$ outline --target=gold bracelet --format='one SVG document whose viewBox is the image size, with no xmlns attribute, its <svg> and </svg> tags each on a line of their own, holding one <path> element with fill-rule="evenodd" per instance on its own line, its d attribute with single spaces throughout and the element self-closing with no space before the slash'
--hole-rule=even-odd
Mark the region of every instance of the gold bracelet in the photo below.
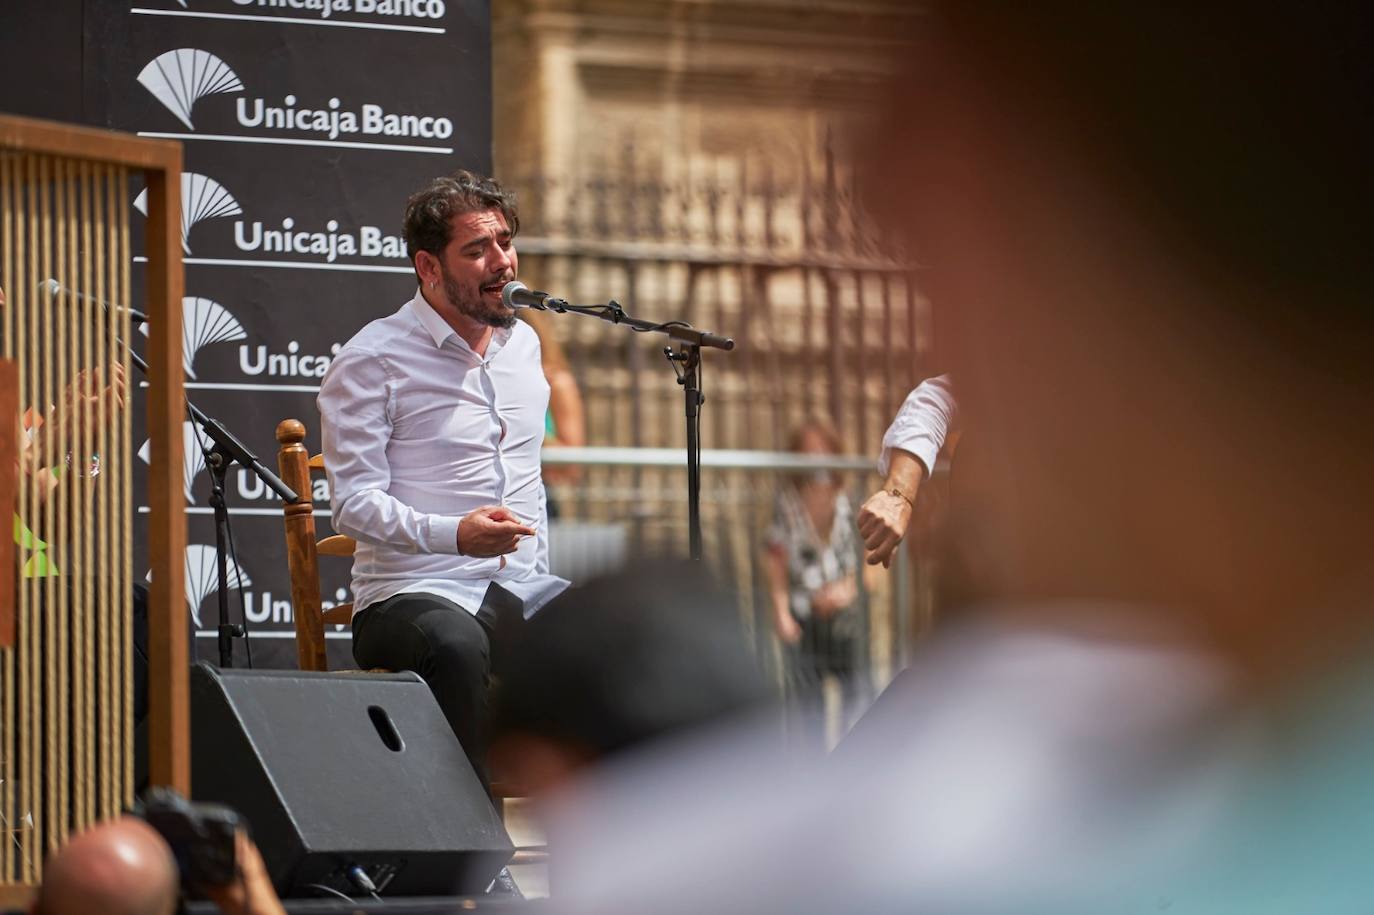
<svg viewBox="0 0 1374 915">
<path fill-rule="evenodd" d="M 906 501 L 912 507 L 913 511 L 915 507 L 913 498 L 907 495 L 897 487 L 894 487 L 886 491 L 888 494 L 899 497 Z"/>
</svg>

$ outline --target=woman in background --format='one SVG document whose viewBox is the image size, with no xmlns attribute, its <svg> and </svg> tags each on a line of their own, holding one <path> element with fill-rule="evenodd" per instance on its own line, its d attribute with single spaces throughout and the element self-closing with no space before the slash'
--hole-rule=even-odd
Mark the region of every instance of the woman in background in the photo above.
<svg viewBox="0 0 1374 915">
<path fill-rule="evenodd" d="M 823 470 L 794 476 L 780 487 L 773 524 L 768 533 L 764 562 L 770 594 L 771 621 L 784 650 L 789 700 L 802 743 L 813 749 L 825 749 L 824 679 L 833 676 L 840 686 L 843 720 L 852 718 L 862 697 L 862 683 L 856 672 L 861 630 L 858 581 L 858 543 L 852 508 L 835 472 Z M 832 425 L 822 420 L 810 419 L 795 430 L 788 450 L 807 455 L 834 455 L 840 453 L 840 440 Z"/>
</svg>

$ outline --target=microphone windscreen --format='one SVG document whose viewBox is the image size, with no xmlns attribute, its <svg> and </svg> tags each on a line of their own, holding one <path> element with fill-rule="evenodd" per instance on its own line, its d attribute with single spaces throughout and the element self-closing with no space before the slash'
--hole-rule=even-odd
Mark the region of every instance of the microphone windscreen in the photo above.
<svg viewBox="0 0 1374 915">
<path fill-rule="evenodd" d="M 518 303 L 514 301 L 514 297 L 518 292 L 528 291 L 528 286 L 517 280 L 512 280 L 504 285 L 502 292 L 502 299 L 506 307 L 513 309 L 524 307 L 523 303 Z"/>
</svg>

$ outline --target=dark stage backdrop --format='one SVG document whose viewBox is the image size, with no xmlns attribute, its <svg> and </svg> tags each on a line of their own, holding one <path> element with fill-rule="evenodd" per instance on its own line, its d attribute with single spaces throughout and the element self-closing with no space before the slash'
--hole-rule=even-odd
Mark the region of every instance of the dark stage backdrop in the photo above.
<svg viewBox="0 0 1374 915">
<path fill-rule="evenodd" d="M 38 41 L 17 50 L 32 57 L 31 76 L 76 85 L 67 68 L 80 68 L 80 116 L 89 123 L 184 143 L 182 228 L 186 269 L 184 311 L 187 394 L 203 411 L 219 419 L 275 470 L 275 425 L 287 416 L 306 422 L 312 454 L 320 443 L 315 400 L 319 382 L 336 350 L 368 321 L 392 312 L 413 294 L 415 284 L 400 235 L 404 200 L 431 177 L 462 167 L 490 171 L 491 83 L 489 0 L 89 0 L 40 4 L 52 18 L 28 15 Z M 226 481 L 241 588 L 230 592 L 232 619 L 239 622 L 242 595 L 256 667 L 296 666 L 280 503 L 255 477 L 235 466 Z M 189 423 L 186 428 L 188 538 L 187 597 L 200 657 L 215 660 L 216 582 L 208 478 Z M 80 8 L 81 56 L 53 61 L 36 32 L 76 20 Z M 348 561 L 325 559 L 323 565 L 325 604 L 347 600 Z M 69 97 L 41 103 L 28 98 L 5 104 L 6 110 L 61 117 L 74 109 Z M 331 666 L 352 666 L 347 631 L 328 632 Z M 320 537 L 330 533 L 327 487 L 315 491 Z M 140 227 L 141 187 L 133 186 L 127 202 L 135 228 Z M 141 404 L 136 397 L 135 441 L 144 442 Z M 140 270 L 135 269 L 135 306 L 140 305 Z M 247 663 L 240 641 L 234 663 Z"/>
</svg>

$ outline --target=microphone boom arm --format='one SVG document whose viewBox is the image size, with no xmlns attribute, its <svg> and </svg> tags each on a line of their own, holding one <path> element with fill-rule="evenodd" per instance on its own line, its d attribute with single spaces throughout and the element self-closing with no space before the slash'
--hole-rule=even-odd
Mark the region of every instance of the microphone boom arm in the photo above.
<svg viewBox="0 0 1374 915">
<path fill-rule="evenodd" d="M 209 417 L 196 407 L 189 399 L 185 400 L 188 415 L 205 433 L 208 438 L 226 455 L 230 462 L 237 462 L 254 473 L 285 502 L 292 503 L 298 501 L 299 495 L 259 461 L 252 451 L 218 421 Z M 126 347 L 132 363 L 146 377 L 149 373 L 149 368 L 145 360 L 130 347 Z"/>
<path fill-rule="evenodd" d="M 228 509 L 224 497 L 224 481 L 231 463 L 236 462 L 256 475 L 287 503 L 294 503 L 301 497 L 259 461 L 252 451 L 217 420 L 209 417 L 195 406 L 188 398 L 183 398 L 187 413 L 213 444 L 210 448 L 202 444 L 212 482 L 211 505 L 215 519 L 218 588 L 217 593 L 218 614 L 217 639 L 220 666 L 225 669 L 233 666 L 233 638 L 247 638 L 246 617 L 241 625 L 228 622 L 228 595 L 229 585 L 226 542 L 229 529 Z M 124 347 L 133 365 L 146 377 L 149 373 L 148 363 L 125 342 Z M 248 660 L 251 667 L 251 648 Z"/>
<path fill-rule="evenodd" d="M 702 559 L 702 539 L 700 509 L 700 411 L 705 398 L 701 391 L 701 349 L 705 347 L 729 351 L 735 347 L 733 339 L 693 328 L 684 321 L 651 322 L 631 317 L 615 299 L 603 305 L 580 306 L 540 293 L 530 293 L 519 306 L 560 313 L 569 312 L 593 317 L 643 333 L 661 333 L 680 344 L 676 351 L 670 346 L 664 347 L 664 354 L 673 368 L 684 394 L 686 415 L 689 534 L 690 555 L 693 560 Z M 502 294 L 508 305 L 515 307 L 513 295 Z"/>
<path fill-rule="evenodd" d="M 674 340 L 690 345 L 700 346 L 728 351 L 733 350 L 735 344 L 733 339 L 693 328 L 684 322 L 674 321 L 658 323 L 635 318 L 627 314 L 619 303 L 612 299 L 605 305 L 582 306 L 569 304 L 559 299 L 548 299 L 545 305 L 531 307 L 546 311 L 580 314 L 601 319 L 610 323 L 624 325 L 637 332 L 646 333 L 662 333 Z"/>
</svg>

